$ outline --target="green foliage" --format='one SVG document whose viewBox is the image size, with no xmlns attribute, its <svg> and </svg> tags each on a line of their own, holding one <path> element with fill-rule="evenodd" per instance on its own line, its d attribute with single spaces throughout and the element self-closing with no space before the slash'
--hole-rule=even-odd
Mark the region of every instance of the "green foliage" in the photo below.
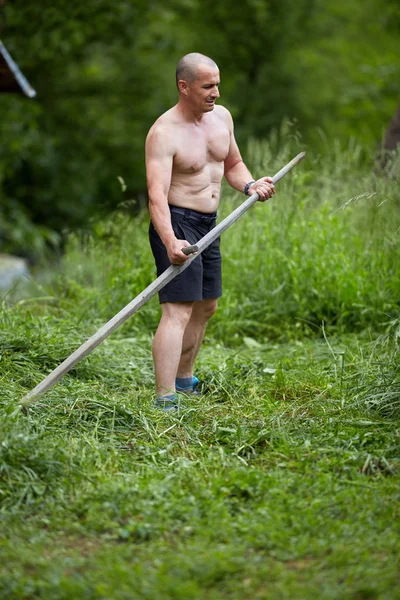
<svg viewBox="0 0 400 600">
<path fill-rule="evenodd" d="M 310 14 L 306 42 L 297 48 L 296 57 L 297 68 L 293 71 L 297 100 L 301 108 L 298 114 L 302 130 L 305 123 L 309 141 L 317 146 L 321 136 L 329 142 L 334 136 L 344 140 L 353 137 L 374 155 L 382 135 L 394 113 L 398 99 L 398 82 L 400 70 L 394 39 L 400 34 L 400 7 L 394 2 L 379 3 L 374 0 L 350 3 L 345 0 L 336 1 L 332 4 L 317 0 Z"/>
<path fill-rule="evenodd" d="M 328 156 L 331 148 L 323 140 L 338 136 L 345 144 L 351 135 L 365 145 L 365 155 L 373 153 L 397 103 L 398 64 L 396 51 L 400 19 L 396 3 L 373 0 L 359 4 L 343 2 L 251 0 L 239 5 L 223 0 L 216 4 L 206 0 L 176 0 L 171 3 L 117 0 L 112 6 L 104 0 L 42 2 L 40 7 L 19 0 L 5 4 L 7 23 L 2 39 L 39 94 L 33 102 L 11 94 L 0 97 L 0 139 L 0 241 L 2 249 L 38 257 L 46 246 L 63 245 L 65 229 L 86 228 L 93 218 L 104 215 L 123 201 L 134 199 L 136 212 L 145 203 L 144 140 L 150 124 L 176 101 L 174 74 L 176 62 L 185 53 L 196 50 L 212 55 L 222 69 L 221 101 L 230 108 L 235 118 L 237 138 L 243 147 L 249 136 L 264 137 L 286 117 L 297 121 L 306 141 Z M 122 174 L 129 188 L 123 195 L 117 179 Z"/>
<path fill-rule="evenodd" d="M 279 185 L 276 199 L 266 206 L 258 205 L 240 226 L 232 229 L 229 235 L 229 247 L 225 260 L 227 267 L 226 283 L 227 291 L 224 303 L 234 329 L 257 337 L 264 335 L 285 336 L 287 324 L 292 330 L 294 319 L 301 334 L 312 335 L 318 332 L 323 321 L 340 330 L 361 329 L 387 322 L 388 316 L 397 317 L 400 279 L 398 249 L 399 205 L 400 200 L 397 183 L 384 179 L 362 166 L 359 153 L 350 148 L 331 155 L 329 165 L 323 165 L 318 158 L 306 171 L 301 166 Z M 289 157 L 286 150 L 273 161 L 272 173 L 276 171 Z M 257 151 L 257 145 L 253 142 L 254 155 L 252 163 L 257 164 L 257 155 L 272 154 L 263 146 Z M 246 257 L 245 267 L 240 267 L 244 252 Z M 261 159 L 258 169 L 263 168 Z"/>
</svg>

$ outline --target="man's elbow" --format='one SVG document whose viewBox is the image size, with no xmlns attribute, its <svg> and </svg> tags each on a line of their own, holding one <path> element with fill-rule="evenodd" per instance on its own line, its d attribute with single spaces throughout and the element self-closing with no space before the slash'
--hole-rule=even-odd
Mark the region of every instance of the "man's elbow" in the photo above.
<svg viewBox="0 0 400 600">
<path fill-rule="evenodd" d="M 154 208 L 163 204 L 168 204 L 168 199 L 167 194 L 158 186 L 149 186 L 148 189 L 149 209 Z"/>
</svg>

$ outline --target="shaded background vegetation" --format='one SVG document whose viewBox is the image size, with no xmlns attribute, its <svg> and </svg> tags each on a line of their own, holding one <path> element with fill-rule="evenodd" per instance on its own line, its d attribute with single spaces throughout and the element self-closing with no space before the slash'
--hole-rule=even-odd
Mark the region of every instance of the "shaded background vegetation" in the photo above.
<svg viewBox="0 0 400 600">
<path fill-rule="evenodd" d="M 344 146 L 352 136 L 364 147 L 365 161 L 372 161 L 398 100 L 399 63 L 397 50 L 400 27 L 400 8 L 396 1 L 367 0 L 363 2 L 308 0 L 246 0 L 240 4 L 222 0 L 175 0 L 171 2 L 136 0 L 117 0 L 111 4 L 105 0 L 24 2 L 8 0 L 3 6 L 4 24 L 1 38 L 39 94 L 34 101 L 15 95 L 0 96 L 0 249 L 34 257 L 47 243 L 58 245 L 65 230 L 86 227 L 92 219 L 114 209 L 125 200 L 134 199 L 137 208 L 145 204 L 145 188 L 143 147 L 147 130 L 154 120 L 177 100 L 173 74 L 177 60 L 187 52 L 198 51 L 211 55 L 222 69 L 221 99 L 234 114 L 238 141 L 245 150 L 247 138 L 264 138 L 289 118 L 312 152 L 329 155 L 330 140 L 337 137 Z M 123 195 L 117 177 L 122 175 L 129 188 Z"/>
</svg>

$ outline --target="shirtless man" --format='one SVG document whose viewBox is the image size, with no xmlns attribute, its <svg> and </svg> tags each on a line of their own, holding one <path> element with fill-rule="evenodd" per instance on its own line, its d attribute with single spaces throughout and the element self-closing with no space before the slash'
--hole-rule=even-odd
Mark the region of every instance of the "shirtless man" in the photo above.
<svg viewBox="0 0 400 600">
<path fill-rule="evenodd" d="M 268 176 L 255 181 L 243 161 L 235 140 L 232 117 L 227 109 L 215 103 L 219 95 L 220 76 L 218 67 L 212 59 L 201 54 L 192 53 L 183 57 L 177 65 L 176 80 L 179 93 L 179 103 L 159 117 L 149 131 L 146 142 L 146 164 L 150 217 L 150 241 L 159 276 L 170 264 L 182 264 L 189 258 L 180 249 L 195 243 L 215 225 L 220 196 L 221 182 L 223 175 L 233 188 L 249 195 L 258 192 L 261 201 L 270 198 L 274 192 L 273 180 Z M 194 362 L 203 339 L 207 322 L 216 311 L 218 299 L 222 292 L 221 281 L 221 259 L 218 239 L 160 292 L 162 315 L 153 343 L 153 352 L 157 395 L 156 406 L 168 409 L 177 408 L 176 391 L 193 392 L 198 381 L 193 375 Z"/>
</svg>

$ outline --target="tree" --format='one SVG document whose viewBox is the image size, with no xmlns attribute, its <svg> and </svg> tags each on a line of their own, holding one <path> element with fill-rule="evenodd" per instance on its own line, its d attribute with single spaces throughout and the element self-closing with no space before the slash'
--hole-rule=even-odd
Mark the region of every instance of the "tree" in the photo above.
<svg viewBox="0 0 400 600">
<path fill-rule="evenodd" d="M 217 4 L 211 0 L 116 0 L 111 4 L 105 0 L 44 0 L 39 4 L 17 0 L 7 3 L 7 29 L 2 33 L 7 46 L 39 94 L 33 102 L 13 95 L 0 97 L 0 195 L 0 243 L 3 249 L 29 253 L 49 242 L 56 243 L 57 235 L 66 228 L 86 227 L 93 217 L 115 208 L 124 199 L 117 178 L 121 174 L 128 185 L 128 197 L 138 200 L 145 189 L 144 166 L 144 139 L 153 120 L 175 103 L 177 96 L 174 79 L 175 66 L 181 55 L 196 50 L 212 56 L 221 68 L 223 100 L 235 117 L 237 139 L 241 145 L 250 136 L 264 137 L 285 118 L 295 119 L 308 142 L 321 149 L 318 127 L 329 137 L 357 136 L 369 147 L 375 146 L 394 109 L 398 94 L 395 78 L 399 70 L 396 48 L 400 19 L 399 9 L 393 0 L 382 6 L 379 0 L 367 0 L 361 5 L 342 0 L 244 0 L 241 4 L 220 0 Z"/>
</svg>

